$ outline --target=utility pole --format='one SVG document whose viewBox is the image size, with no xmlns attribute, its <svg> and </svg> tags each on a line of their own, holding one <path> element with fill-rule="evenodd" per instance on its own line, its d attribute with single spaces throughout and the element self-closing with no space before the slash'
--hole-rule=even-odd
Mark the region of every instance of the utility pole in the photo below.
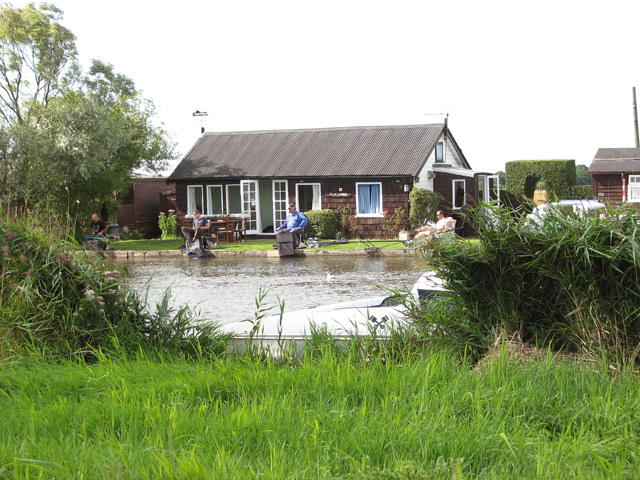
<svg viewBox="0 0 640 480">
<path fill-rule="evenodd" d="M 634 116 L 635 136 L 635 146 L 636 148 L 640 148 L 640 143 L 638 127 L 637 103 L 636 100 L 636 89 L 637 88 L 633 87 L 633 112 Z"/>
</svg>

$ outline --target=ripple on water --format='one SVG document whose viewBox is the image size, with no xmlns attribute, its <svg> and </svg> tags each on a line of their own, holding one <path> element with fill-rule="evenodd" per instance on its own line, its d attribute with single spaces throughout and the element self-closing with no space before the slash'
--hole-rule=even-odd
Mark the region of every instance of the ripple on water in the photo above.
<svg viewBox="0 0 640 480">
<path fill-rule="evenodd" d="M 152 259 L 114 262 L 126 264 L 129 271 L 126 281 L 128 287 L 141 293 L 148 287 L 148 300 L 150 305 L 155 305 L 167 289 L 171 288 L 171 298 L 175 306 L 187 305 L 199 311 L 201 318 L 224 323 L 251 318 L 256 310 L 256 300 L 261 288 L 267 291 L 264 304 L 273 307 L 273 312 L 277 313 L 280 301 L 284 299 L 286 312 L 385 294 L 379 286 L 396 289 L 411 286 L 426 267 L 413 257 L 395 257 L 379 258 L 346 256 L 296 259 L 248 258 L 219 258 L 192 260 L 187 258 L 173 259 Z M 326 274 L 332 275 L 329 282 Z"/>
</svg>

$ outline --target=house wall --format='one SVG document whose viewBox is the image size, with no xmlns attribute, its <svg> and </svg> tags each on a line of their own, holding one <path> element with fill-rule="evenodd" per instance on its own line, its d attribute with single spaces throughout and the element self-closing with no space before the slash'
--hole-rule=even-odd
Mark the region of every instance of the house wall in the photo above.
<svg viewBox="0 0 640 480">
<path fill-rule="evenodd" d="M 114 221 L 121 227 L 126 226 L 131 230 L 142 230 L 149 234 L 156 234 L 160 232 L 158 224 L 158 215 L 167 204 L 162 205 L 161 194 L 174 189 L 174 184 L 166 184 L 166 177 L 151 177 L 147 178 L 135 178 L 129 191 L 123 199 L 121 212 Z"/>
<path fill-rule="evenodd" d="M 604 200 L 613 206 L 617 206 L 622 204 L 623 193 L 622 182 L 622 176 L 619 174 L 592 174 L 592 190 L 594 198 Z"/>
<path fill-rule="evenodd" d="M 334 210 L 339 217 L 350 214 L 355 215 L 356 209 L 356 183 L 363 180 L 349 179 L 297 179 L 288 181 L 288 203 L 296 202 L 296 183 L 321 183 L 321 203 L 323 209 L 328 208 Z M 398 208 L 403 208 L 406 227 L 406 217 L 409 209 L 408 198 L 408 192 L 404 192 L 404 185 L 411 185 L 412 179 L 408 177 L 399 179 L 371 179 L 366 181 L 382 181 L 383 211 L 387 211 L 389 216 L 394 215 Z M 202 185 L 205 197 L 203 202 L 207 206 L 207 185 L 216 185 L 239 184 L 238 180 L 224 180 L 226 181 L 196 182 L 176 182 L 175 189 L 178 221 L 181 225 L 187 215 L 187 185 Z M 271 180 L 261 180 L 259 184 L 260 207 L 262 218 L 262 229 L 273 224 L 272 202 L 272 187 Z M 355 218 L 358 230 L 358 235 L 363 238 L 377 238 L 385 236 L 385 228 L 380 218 L 365 217 L 367 218 Z"/>
</svg>

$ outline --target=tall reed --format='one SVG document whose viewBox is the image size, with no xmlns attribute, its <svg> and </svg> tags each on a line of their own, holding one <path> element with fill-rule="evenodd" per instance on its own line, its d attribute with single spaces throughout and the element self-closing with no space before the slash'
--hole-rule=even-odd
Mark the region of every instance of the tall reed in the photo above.
<svg viewBox="0 0 640 480">
<path fill-rule="evenodd" d="M 607 355 L 618 362 L 637 361 L 640 332 L 640 278 L 639 213 L 632 209 L 622 209 L 605 218 L 582 217 L 552 209 L 541 227 L 526 224 L 525 218 L 512 211 L 482 206 L 490 214 L 478 215 L 480 244 L 476 246 L 462 243 L 444 244 L 433 257 L 434 264 L 461 302 L 461 316 L 456 316 L 455 321 L 445 323 L 447 331 L 454 336 L 469 336 L 468 345 L 478 349 L 479 353 L 489 345 L 495 332 L 504 329 L 512 333 L 517 332 L 524 341 L 595 355 Z"/>
</svg>

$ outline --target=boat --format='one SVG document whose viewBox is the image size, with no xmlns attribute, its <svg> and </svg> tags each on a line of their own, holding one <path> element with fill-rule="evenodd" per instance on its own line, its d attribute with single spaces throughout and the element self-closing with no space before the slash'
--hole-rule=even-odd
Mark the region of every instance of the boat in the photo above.
<svg viewBox="0 0 640 480">
<path fill-rule="evenodd" d="M 320 331 L 325 332 L 337 339 L 347 339 L 355 336 L 374 335 L 378 338 L 388 337 L 396 326 L 409 326 L 410 322 L 407 313 L 406 301 L 399 299 L 397 295 L 390 294 L 370 298 L 327 305 L 298 311 L 266 316 L 256 321 L 248 320 L 231 323 L 220 326 L 223 334 L 231 335 L 235 343 L 251 340 L 262 343 L 291 341 L 303 346 L 305 341 L 311 338 L 314 332 Z M 408 293 L 408 302 L 421 302 L 430 301 L 448 292 L 443 281 L 433 272 L 426 272 L 421 275 Z"/>
</svg>

